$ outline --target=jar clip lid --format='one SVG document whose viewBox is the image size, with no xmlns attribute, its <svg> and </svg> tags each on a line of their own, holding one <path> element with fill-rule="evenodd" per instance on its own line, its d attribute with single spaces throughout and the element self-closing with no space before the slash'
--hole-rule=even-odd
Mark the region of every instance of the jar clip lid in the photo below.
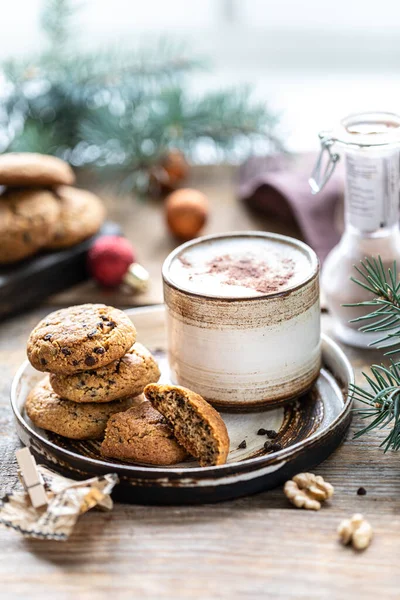
<svg viewBox="0 0 400 600">
<path fill-rule="evenodd" d="M 320 135 L 321 149 L 316 163 L 309 180 L 309 184 L 313 195 L 319 193 L 323 188 L 333 173 L 337 163 L 340 158 L 339 154 L 333 153 L 331 148 L 335 141 L 334 139 L 328 137 L 324 137 Z M 325 167 L 323 167 L 324 157 L 327 153 L 327 162 Z"/>
<path fill-rule="evenodd" d="M 400 148 L 400 116 L 393 113 L 383 112 L 365 112 L 350 115 L 342 119 L 338 127 L 332 132 L 323 132 L 319 134 L 321 149 L 311 176 L 309 180 L 309 184 L 313 195 L 321 191 L 328 181 L 332 174 L 340 157 L 337 153 L 332 152 L 332 146 L 336 143 L 343 146 L 363 149 L 383 147 Z M 327 153 L 327 162 L 325 167 L 323 166 L 324 158 Z"/>
</svg>

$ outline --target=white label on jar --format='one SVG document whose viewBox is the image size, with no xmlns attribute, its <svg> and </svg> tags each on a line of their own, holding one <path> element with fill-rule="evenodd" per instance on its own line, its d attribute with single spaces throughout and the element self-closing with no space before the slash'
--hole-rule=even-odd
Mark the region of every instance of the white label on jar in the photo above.
<svg viewBox="0 0 400 600">
<path fill-rule="evenodd" d="M 349 221 L 351 225 L 363 231 L 371 231 L 392 225 L 397 215 L 399 199 L 399 156 L 397 151 L 390 155 L 369 157 L 356 154 L 346 154 L 346 192 Z"/>
</svg>

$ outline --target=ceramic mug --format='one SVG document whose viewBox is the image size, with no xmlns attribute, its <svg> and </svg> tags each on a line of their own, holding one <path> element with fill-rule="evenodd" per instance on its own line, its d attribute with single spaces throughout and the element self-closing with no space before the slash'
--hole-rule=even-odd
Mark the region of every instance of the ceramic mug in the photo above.
<svg viewBox="0 0 400 600">
<path fill-rule="evenodd" d="M 250 409 L 254 407 L 277 405 L 302 394 L 309 389 L 318 377 L 321 364 L 319 283 L 319 262 L 313 250 L 300 241 L 276 234 L 256 232 L 238 233 L 198 238 L 180 246 L 167 257 L 162 269 L 167 319 L 169 359 L 174 382 L 198 393 L 214 405 L 231 409 Z M 208 251 L 212 244 L 228 243 L 232 249 L 239 243 L 250 246 L 254 242 L 298 253 L 304 266 L 293 286 L 287 284 L 283 290 L 253 295 L 227 295 L 211 293 L 208 285 L 193 292 L 190 273 L 182 282 L 175 275 L 177 259 L 184 265 L 193 251 Z"/>
</svg>

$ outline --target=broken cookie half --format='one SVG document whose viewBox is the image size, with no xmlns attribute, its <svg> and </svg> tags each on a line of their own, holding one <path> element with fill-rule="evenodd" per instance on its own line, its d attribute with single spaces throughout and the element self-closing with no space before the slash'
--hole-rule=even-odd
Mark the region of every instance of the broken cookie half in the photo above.
<svg viewBox="0 0 400 600">
<path fill-rule="evenodd" d="M 228 456 L 230 442 L 225 423 L 217 411 L 199 395 L 185 388 L 178 386 L 158 384 L 148 384 L 144 391 L 146 398 L 152 403 L 153 407 L 163 415 L 179 443 L 193 456 L 198 460 L 201 466 L 213 466 L 225 464 Z"/>
</svg>

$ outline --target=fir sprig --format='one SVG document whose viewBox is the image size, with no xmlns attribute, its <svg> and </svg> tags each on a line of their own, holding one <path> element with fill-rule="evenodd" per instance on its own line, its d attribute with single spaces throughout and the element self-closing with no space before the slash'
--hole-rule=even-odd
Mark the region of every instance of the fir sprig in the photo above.
<svg viewBox="0 0 400 600">
<path fill-rule="evenodd" d="M 365 333 L 378 333 L 389 332 L 372 343 L 378 347 L 390 347 L 400 344 L 400 283 L 397 279 L 397 266 L 395 261 L 392 269 L 388 268 L 386 273 L 381 257 L 377 258 L 367 258 L 355 267 L 362 279 L 351 277 L 352 281 L 374 295 L 372 299 L 361 302 L 347 305 L 345 306 L 371 307 L 371 311 L 367 314 L 351 320 L 351 322 L 358 323 L 369 322 L 358 329 Z M 400 349 L 396 348 L 385 353 L 388 355 L 397 353 Z"/>
<path fill-rule="evenodd" d="M 193 162 L 197 162 L 201 146 L 207 147 L 207 151 L 222 159 L 229 157 L 235 160 L 239 148 L 261 140 L 272 149 L 283 149 L 274 131 L 278 121 L 260 105 L 250 103 L 245 91 L 232 90 L 230 94 L 223 92 L 211 94 L 198 100 L 190 100 L 186 92 L 179 86 L 169 87 L 165 86 L 157 92 L 153 90 L 150 94 L 129 92 L 129 99 L 123 96 L 116 97 L 120 110 L 110 111 L 110 106 L 101 106 L 87 114 L 86 118 L 82 120 L 80 132 L 82 141 L 79 159 L 99 167 L 105 176 L 111 171 L 120 176 L 125 173 L 124 187 L 140 188 L 139 181 L 146 187 L 151 167 L 168 149 L 179 149 Z"/>
<path fill-rule="evenodd" d="M 371 368 L 371 377 L 365 373 L 363 374 L 369 386 L 369 390 L 365 390 L 359 386 L 355 385 L 350 386 L 355 398 L 366 406 L 356 410 L 357 414 L 363 419 L 369 419 L 372 421 L 361 430 L 354 435 L 355 439 L 375 429 L 382 429 L 390 425 L 390 431 L 380 445 L 386 451 L 390 449 L 397 450 L 400 448 L 400 373 L 399 364 L 392 362 L 388 369 L 383 365 L 373 365 Z"/>
<path fill-rule="evenodd" d="M 362 261 L 360 267 L 355 267 L 361 278 L 351 278 L 353 282 L 372 294 L 374 296 L 369 300 L 346 306 L 370 307 L 370 313 L 352 320 L 352 322 L 369 322 L 359 328 L 366 333 L 386 333 L 372 344 L 378 347 L 397 347 L 386 352 L 385 355 L 392 355 L 399 352 L 400 336 L 400 283 L 397 279 L 397 269 L 395 261 L 392 268 L 385 270 L 382 260 L 378 257 Z M 400 447 L 400 363 L 392 360 L 389 366 L 381 365 L 372 365 L 370 375 L 363 373 L 368 389 L 355 385 L 350 386 L 355 398 L 363 403 L 364 407 L 355 411 L 361 418 L 370 420 L 369 424 L 355 434 L 356 438 L 368 433 L 376 429 L 390 428 L 389 433 L 381 444 L 385 452 L 390 449 L 397 451 Z"/>
</svg>

